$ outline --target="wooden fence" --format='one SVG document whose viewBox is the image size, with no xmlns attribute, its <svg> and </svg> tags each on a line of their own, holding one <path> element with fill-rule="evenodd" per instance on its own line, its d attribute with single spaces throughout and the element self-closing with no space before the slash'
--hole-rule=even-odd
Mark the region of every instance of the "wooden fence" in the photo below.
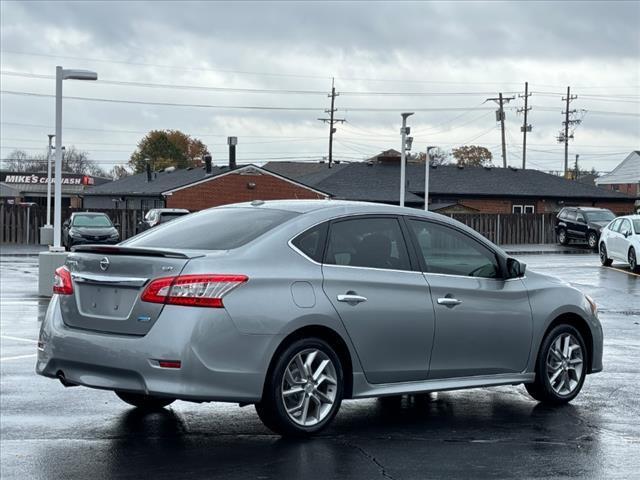
<svg viewBox="0 0 640 480">
<path fill-rule="evenodd" d="M 552 243 L 556 241 L 554 229 L 555 221 L 555 213 L 545 214 L 452 214 L 448 216 L 469 226 L 493 242 L 499 244 L 523 244 Z M 46 224 L 46 208 L 37 206 L 15 205 L 7 205 L 0 203 L 0 243 L 14 243 L 22 244 L 39 242 L 39 227 Z M 117 224 L 122 240 L 135 235 L 137 223 L 142 217 L 144 212 L 140 210 L 110 210 L 93 210 L 105 213 Z M 64 209 L 62 213 L 63 221 L 70 217 L 71 213 L 82 209 Z"/>
</svg>

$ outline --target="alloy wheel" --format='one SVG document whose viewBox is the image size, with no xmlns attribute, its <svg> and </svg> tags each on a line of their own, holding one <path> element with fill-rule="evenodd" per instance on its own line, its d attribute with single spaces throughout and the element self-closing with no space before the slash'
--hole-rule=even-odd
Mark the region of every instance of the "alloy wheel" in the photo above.
<svg viewBox="0 0 640 480">
<path fill-rule="evenodd" d="M 582 348 L 578 340 L 571 333 L 562 333 L 552 342 L 547 355 L 546 363 L 548 380 L 551 387 L 557 395 L 566 396 L 571 395 L 579 385 L 582 377 L 584 360 Z"/>
<path fill-rule="evenodd" d="M 628 262 L 631 270 L 635 272 L 637 268 L 637 261 L 635 253 L 636 252 L 632 249 L 629 250 L 628 258 Z"/>
<path fill-rule="evenodd" d="M 563 244 L 566 242 L 566 233 L 564 230 L 560 230 L 559 235 L 559 241 L 562 245 Z"/>
<path fill-rule="evenodd" d="M 296 424 L 304 426 L 313 426 L 325 419 L 330 412 L 336 400 L 337 392 L 337 378 L 336 369 L 330 358 L 321 350 L 314 348 L 310 348 L 297 353 L 286 367 L 283 377 L 281 387 L 282 400 L 287 414 Z"/>
<path fill-rule="evenodd" d="M 595 234 L 596 233 L 590 233 L 588 237 L 588 243 L 589 247 L 593 249 L 596 247 L 597 243 L 597 238 Z"/>
</svg>

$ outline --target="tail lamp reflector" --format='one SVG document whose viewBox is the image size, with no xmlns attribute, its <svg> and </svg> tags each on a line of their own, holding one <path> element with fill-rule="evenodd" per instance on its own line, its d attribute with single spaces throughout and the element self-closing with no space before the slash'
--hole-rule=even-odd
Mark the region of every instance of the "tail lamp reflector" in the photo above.
<svg viewBox="0 0 640 480">
<path fill-rule="evenodd" d="M 53 294 L 65 295 L 69 295 L 73 294 L 73 285 L 69 269 L 65 266 L 61 266 L 55 270 L 54 276 L 53 289 Z"/>
<path fill-rule="evenodd" d="M 177 305 L 222 308 L 223 304 L 222 300 L 225 295 L 238 286 L 248 280 L 248 276 L 242 275 L 201 274 L 197 275 L 185 275 L 159 278 L 151 282 L 144 291 L 141 297 L 142 301 L 154 303 L 159 303 Z"/>
</svg>

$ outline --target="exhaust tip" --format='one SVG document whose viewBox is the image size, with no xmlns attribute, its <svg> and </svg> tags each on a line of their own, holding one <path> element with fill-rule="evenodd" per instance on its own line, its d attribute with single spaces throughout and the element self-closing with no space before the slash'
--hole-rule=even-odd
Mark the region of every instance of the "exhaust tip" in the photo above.
<svg viewBox="0 0 640 480">
<path fill-rule="evenodd" d="M 68 382 L 66 379 L 64 372 L 62 370 L 58 370 L 60 371 L 56 372 L 56 376 L 64 387 L 70 387 L 77 386 L 76 384 Z"/>
</svg>

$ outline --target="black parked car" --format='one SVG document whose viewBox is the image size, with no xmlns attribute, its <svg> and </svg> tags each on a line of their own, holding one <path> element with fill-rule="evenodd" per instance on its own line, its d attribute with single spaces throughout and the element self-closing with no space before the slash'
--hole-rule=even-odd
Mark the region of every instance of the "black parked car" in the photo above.
<svg viewBox="0 0 640 480">
<path fill-rule="evenodd" d="M 159 208 L 157 209 L 152 209 L 148 211 L 143 220 L 138 223 L 137 233 L 139 233 L 154 227 L 162 223 L 165 223 L 190 213 L 189 210 L 173 208 Z"/>
<path fill-rule="evenodd" d="M 565 207 L 557 214 L 556 231 L 559 244 L 566 245 L 572 240 L 586 241 L 590 248 L 597 249 L 598 245 L 598 241 L 602 228 L 615 218 L 615 214 L 607 209 L 584 207 Z"/>
<path fill-rule="evenodd" d="M 75 245 L 86 244 L 115 244 L 119 242 L 119 233 L 117 229 L 118 225 L 114 225 L 109 217 L 103 213 L 77 212 L 72 214 L 70 219 L 64 222 L 62 232 L 62 240 L 65 247 L 69 250 Z"/>
</svg>

